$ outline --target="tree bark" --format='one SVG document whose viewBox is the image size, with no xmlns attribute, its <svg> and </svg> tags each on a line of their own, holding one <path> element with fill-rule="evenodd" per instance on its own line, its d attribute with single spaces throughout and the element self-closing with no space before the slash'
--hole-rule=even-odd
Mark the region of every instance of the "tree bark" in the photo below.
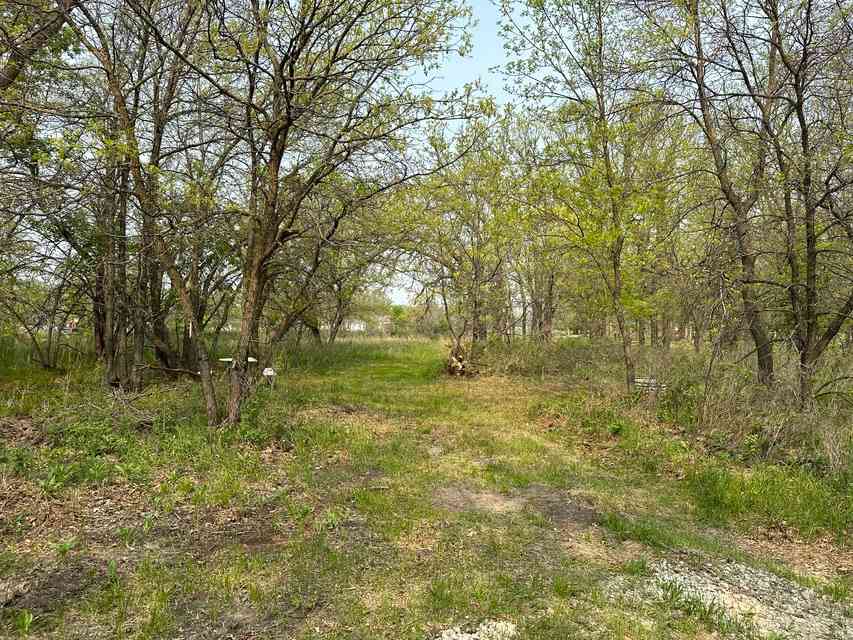
<svg viewBox="0 0 853 640">
<path fill-rule="evenodd" d="M 56 0 L 56 8 L 51 11 L 45 13 L 43 20 L 31 34 L 27 35 L 22 42 L 14 46 L 5 64 L 0 70 L 0 92 L 3 92 L 13 84 L 38 52 L 45 48 L 51 40 L 58 35 L 66 23 L 69 13 L 79 4 L 79 0 Z"/>
</svg>

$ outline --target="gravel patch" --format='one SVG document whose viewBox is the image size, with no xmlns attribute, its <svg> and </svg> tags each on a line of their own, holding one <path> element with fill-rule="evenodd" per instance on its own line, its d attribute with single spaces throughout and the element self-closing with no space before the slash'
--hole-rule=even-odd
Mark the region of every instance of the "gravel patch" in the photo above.
<svg viewBox="0 0 853 640">
<path fill-rule="evenodd" d="M 651 576 L 639 590 L 621 595 L 645 601 L 667 599 L 675 590 L 682 598 L 701 602 L 710 609 L 722 612 L 728 619 L 742 622 L 745 626 L 754 628 L 760 636 L 772 636 L 794 640 L 853 640 L 853 620 L 844 606 L 812 590 L 769 572 L 732 561 L 701 559 L 686 560 L 669 558 L 658 560 L 650 564 Z"/>
<path fill-rule="evenodd" d="M 436 636 L 435 640 L 510 640 L 517 637 L 517 630 L 516 625 L 510 622 L 500 621 L 484 621 L 476 630 L 469 632 L 464 631 L 457 627 L 445 630 L 441 634 Z"/>
</svg>

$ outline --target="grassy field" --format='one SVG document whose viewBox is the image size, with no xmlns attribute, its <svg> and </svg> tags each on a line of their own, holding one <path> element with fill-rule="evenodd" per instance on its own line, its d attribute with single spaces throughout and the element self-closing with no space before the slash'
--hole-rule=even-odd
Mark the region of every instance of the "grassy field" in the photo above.
<svg viewBox="0 0 853 640">
<path fill-rule="evenodd" d="M 842 635 L 853 603 L 853 552 L 849 545 L 853 506 L 849 485 L 792 468 L 764 464 L 747 468 L 711 454 L 701 440 L 660 419 L 649 401 L 619 399 L 605 389 L 558 376 L 448 378 L 442 371 L 444 347 L 431 341 L 344 342 L 331 348 L 295 350 L 281 364 L 278 386 L 258 390 L 238 427 L 210 431 L 204 424 L 198 390 L 188 382 L 163 383 L 135 396 L 114 396 L 101 389 L 97 370 L 85 366 L 60 375 L 0 368 L 0 636 L 59 638 L 355 638 L 431 639 L 452 626 L 474 627 L 486 619 L 515 623 L 519 639 L 775 637 L 736 608 L 700 601 L 675 582 L 659 578 L 659 568 L 673 564 L 746 567 L 812 591 L 839 615 Z"/>
</svg>

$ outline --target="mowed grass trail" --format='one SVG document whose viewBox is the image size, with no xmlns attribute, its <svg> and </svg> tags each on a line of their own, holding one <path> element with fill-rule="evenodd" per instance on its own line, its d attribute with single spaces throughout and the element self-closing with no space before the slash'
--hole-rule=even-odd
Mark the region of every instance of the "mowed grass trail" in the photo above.
<svg viewBox="0 0 853 640">
<path fill-rule="evenodd" d="M 444 346 L 437 342 L 389 341 L 344 342 L 333 347 L 294 349 L 281 364 L 277 387 L 259 389 L 238 428 L 210 430 L 203 424 L 197 390 L 187 382 L 161 386 L 135 397 L 115 398 L 97 387 L 97 372 L 77 372 L 24 385 L 2 380 L 5 402 L 0 408 L 0 636 L 49 638 L 278 638 L 430 640 L 452 626 L 472 627 L 487 619 L 515 623 L 519 639 L 785 637 L 762 618 L 778 618 L 758 592 L 751 613 L 723 590 L 716 605 L 686 587 L 711 582 L 726 566 L 768 582 L 768 589 L 814 594 L 813 628 L 846 639 L 853 558 L 844 541 L 851 514 L 849 491 L 794 472 L 772 468 L 741 470 L 713 463 L 688 435 L 651 418 L 647 407 L 566 380 L 495 377 L 451 378 L 443 373 Z"/>
</svg>

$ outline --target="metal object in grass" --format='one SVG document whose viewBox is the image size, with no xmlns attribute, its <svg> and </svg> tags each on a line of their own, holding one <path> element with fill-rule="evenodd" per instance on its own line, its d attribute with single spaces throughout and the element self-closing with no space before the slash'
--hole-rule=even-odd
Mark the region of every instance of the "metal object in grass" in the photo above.
<svg viewBox="0 0 853 640">
<path fill-rule="evenodd" d="M 275 385 L 276 372 L 272 367 L 267 367 L 262 370 L 262 375 L 269 386 L 274 387 Z"/>
<path fill-rule="evenodd" d="M 666 390 L 666 384 L 661 382 L 655 378 L 648 377 L 650 378 L 635 378 L 634 383 L 636 389 L 642 393 L 654 393 L 656 394 Z"/>
<path fill-rule="evenodd" d="M 228 357 L 218 358 L 219 362 L 231 367 L 235 366 L 234 365 L 234 358 Z M 259 361 L 253 357 L 248 357 L 247 360 L 248 364 L 255 364 Z"/>
</svg>

